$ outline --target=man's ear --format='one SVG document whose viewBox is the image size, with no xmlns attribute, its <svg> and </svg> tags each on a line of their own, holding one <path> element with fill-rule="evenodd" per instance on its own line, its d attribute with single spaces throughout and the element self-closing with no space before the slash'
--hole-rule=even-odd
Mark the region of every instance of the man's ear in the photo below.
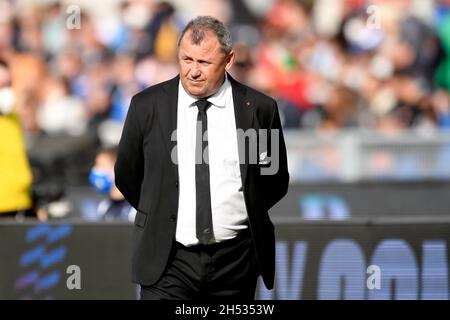
<svg viewBox="0 0 450 320">
<path fill-rule="evenodd" d="M 235 58 L 235 54 L 233 49 L 228 55 L 226 59 L 226 64 L 225 69 L 228 71 L 231 67 L 233 65 Z"/>
</svg>

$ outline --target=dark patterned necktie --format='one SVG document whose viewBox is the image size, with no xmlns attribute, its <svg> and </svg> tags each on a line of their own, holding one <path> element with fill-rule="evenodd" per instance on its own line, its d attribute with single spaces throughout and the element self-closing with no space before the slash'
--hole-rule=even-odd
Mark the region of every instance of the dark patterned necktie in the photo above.
<svg viewBox="0 0 450 320">
<path fill-rule="evenodd" d="M 205 136 L 207 129 L 207 116 L 206 111 L 211 104 L 206 99 L 202 99 L 195 102 L 199 110 L 197 118 L 195 170 L 196 184 L 196 236 L 200 243 L 205 244 L 209 243 L 213 238 L 213 231 L 210 188 L 210 180 L 208 143 L 207 132 Z"/>
</svg>

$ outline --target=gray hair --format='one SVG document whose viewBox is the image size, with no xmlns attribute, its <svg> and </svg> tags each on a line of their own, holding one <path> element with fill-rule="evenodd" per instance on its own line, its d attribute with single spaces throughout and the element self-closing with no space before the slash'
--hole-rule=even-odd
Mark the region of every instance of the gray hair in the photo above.
<svg viewBox="0 0 450 320">
<path fill-rule="evenodd" d="M 181 41 L 187 31 L 191 29 L 191 39 L 192 43 L 198 45 L 204 40 L 205 36 L 205 31 L 210 30 L 216 35 L 222 50 L 225 54 L 229 54 L 232 49 L 232 43 L 230 31 L 226 27 L 222 22 L 213 17 L 209 16 L 199 16 L 189 22 L 182 31 L 178 40 L 178 48 Z"/>
</svg>

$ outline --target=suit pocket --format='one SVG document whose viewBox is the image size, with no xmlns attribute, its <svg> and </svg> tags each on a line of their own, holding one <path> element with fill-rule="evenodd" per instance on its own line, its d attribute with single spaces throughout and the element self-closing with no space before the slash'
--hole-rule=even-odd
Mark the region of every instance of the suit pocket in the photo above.
<svg viewBox="0 0 450 320">
<path fill-rule="evenodd" d="M 135 225 L 140 227 L 143 228 L 145 227 L 146 222 L 147 218 L 147 214 L 142 211 L 138 210 L 135 217 Z"/>
</svg>

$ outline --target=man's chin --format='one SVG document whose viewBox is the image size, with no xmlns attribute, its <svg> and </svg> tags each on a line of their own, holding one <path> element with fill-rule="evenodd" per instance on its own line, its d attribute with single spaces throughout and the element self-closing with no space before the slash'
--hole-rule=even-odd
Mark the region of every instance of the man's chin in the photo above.
<svg viewBox="0 0 450 320">
<path fill-rule="evenodd" d="M 192 87 L 188 87 L 187 90 L 188 93 L 192 96 L 197 98 L 201 98 L 201 97 L 205 96 L 205 91 L 199 88 Z"/>
</svg>

